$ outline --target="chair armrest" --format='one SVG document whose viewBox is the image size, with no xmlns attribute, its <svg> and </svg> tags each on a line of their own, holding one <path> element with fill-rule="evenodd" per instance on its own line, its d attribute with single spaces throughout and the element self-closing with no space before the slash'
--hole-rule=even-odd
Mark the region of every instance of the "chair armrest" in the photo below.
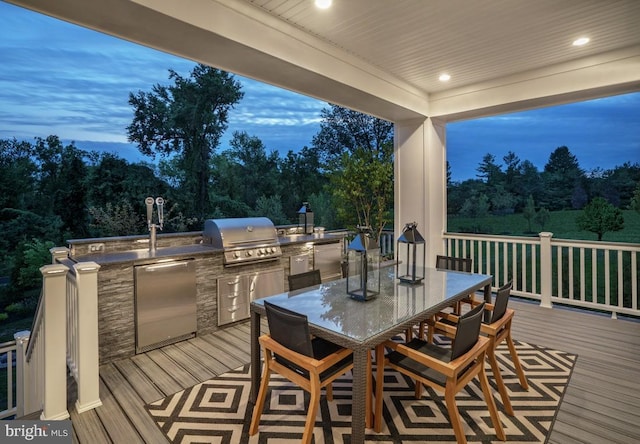
<svg viewBox="0 0 640 444">
<path fill-rule="evenodd" d="M 438 359 L 422 353 L 403 344 L 392 341 L 386 341 L 384 345 L 401 354 L 421 364 L 449 377 L 454 375 L 465 369 L 481 354 L 485 352 L 489 344 L 489 340 L 483 337 L 479 337 L 477 342 L 468 352 L 454 360 L 447 363 Z"/>
<path fill-rule="evenodd" d="M 260 336 L 259 341 L 263 348 L 286 359 L 311 372 L 316 372 L 320 373 L 334 365 L 352 354 L 352 350 L 343 348 L 336 352 L 327 356 L 320 360 L 293 351 L 283 346 L 272 338 L 267 334 Z"/>
</svg>

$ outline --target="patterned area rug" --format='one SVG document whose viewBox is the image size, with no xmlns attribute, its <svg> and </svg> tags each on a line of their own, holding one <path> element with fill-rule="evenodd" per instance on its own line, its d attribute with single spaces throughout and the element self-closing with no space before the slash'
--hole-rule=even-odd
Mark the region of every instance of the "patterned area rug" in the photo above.
<svg viewBox="0 0 640 444">
<path fill-rule="evenodd" d="M 272 376 L 270 387 L 258 434 L 249 438 L 248 433 L 253 405 L 248 402 L 250 387 L 249 364 L 235 370 L 147 405 L 146 408 L 171 443 L 296 443 L 301 439 L 309 398 L 305 392 L 277 375 Z M 506 346 L 501 346 L 498 355 L 503 377 L 510 393 L 515 416 L 511 417 L 505 414 L 488 365 L 487 372 L 501 416 L 508 442 L 545 443 L 550 431 L 574 366 L 577 356 L 516 341 L 516 346 L 530 386 L 529 391 L 522 390 L 515 373 Z M 412 380 L 387 368 L 384 383 L 384 409 L 385 425 L 380 435 L 367 428 L 366 442 L 382 443 L 455 442 L 443 396 L 426 387 L 421 400 L 415 400 Z M 351 419 L 351 372 L 334 383 L 334 401 L 328 402 L 322 398 L 314 432 L 315 443 L 349 443 Z M 499 443 L 490 425 L 490 419 L 477 378 L 456 397 L 469 443 Z"/>
</svg>

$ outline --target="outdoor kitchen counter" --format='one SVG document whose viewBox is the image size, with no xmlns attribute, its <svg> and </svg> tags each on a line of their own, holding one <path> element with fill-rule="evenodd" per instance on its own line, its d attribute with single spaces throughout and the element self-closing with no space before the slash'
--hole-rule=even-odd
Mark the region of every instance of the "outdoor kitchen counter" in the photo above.
<svg viewBox="0 0 640 444">
<path fill-rule="evenodd" d="M 158 234 L 158 248 L 152 252 L 145 243 L 149 236 L 133 236 L 68 240 L 68 259 L 57 259 L 71 266 L 71 262 L 94 262 L 100 265 L 98 276 L 98 327 L 100 364 L 135 355 L 136 342 L 136 325 L 135 308 L 136 286 L 135 271 L 137 267 L 164 261 L 193 260 L 196 271 L 196 290 L 197 334 L 205 334 L 218 329 L 218 279 L 230 276 L 281 270 L 285 277 L 284 287 L 290 268 L 290 257 L 308 253 L 318 245 L 339 244 L 343 236 L 335 234 L 321 234 L 280 236 L 278 240 L 282 249 L 282 256 L 266 262 L 251 263 L 228 267 L 223 264 L 224 250 L 202 242 L 202 232 Z"/>
<path fill-rule="evenodd" d="M 195 258 L 205 255 L 220 254 L 224 250 L 210 245 L 198 243 L 189 245 L 161 247 L 152 252 L 147 248 L 142 248 L 123 251 L 76 255 L 70 255 L 70 259 L 76 262 L 86 262 L 91 261 L 101 265 L 130 263 L 134 265 L 143 265 L 156 262 L 163 259 L 172 259 Z M 324 234 L 313 234 L 305 235 L 297 234 L 277 237 L 281 246 L 309 243 L 318 244 L 322 244 L 339 242 L 342 238 L 342 235 Z M 94 239 L 92 243 L 100 243 L 101 239 Z"/>
<path fill-rule="evenodd" d="M 195 258 L 199 256 L 221 253 L 222 249 L 210 246 L 211 245 L 196 244 L 198 245 L 189 245 L 158 248 L 154 252 L 147 249 L 140 249 L 107 253 L 91 254 L 75 256 L 70 257 L 76 262 L 81 262 L 92 261 L 101 265 L 131 263 L 134 265 L 143 265 L 157 262 L 164 259 L 172 259 Z"/>
</svg>

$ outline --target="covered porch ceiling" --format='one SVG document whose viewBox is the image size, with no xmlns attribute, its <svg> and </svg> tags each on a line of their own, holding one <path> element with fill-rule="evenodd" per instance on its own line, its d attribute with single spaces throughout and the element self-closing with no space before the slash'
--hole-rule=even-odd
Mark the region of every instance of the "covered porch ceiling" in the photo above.
<svg viewBox="0 0 640 444">
<path fill-rule="evenodd" d="M 428 117 L 449 121 L 546 106 L 640 90 L 640 0 L 335 0 L 329 10 L 317 10 L 312 0 L 55 0 L 9 0 L 15 4 L 92 29 L 176 55 L 395 122 Z M 572 47 L 573 40 L 584 36 L 591 38 L 587 46 Z M 452 77 L 448 82 L 438 81 L 439 75 L 446 72 Z"/>
</svg>

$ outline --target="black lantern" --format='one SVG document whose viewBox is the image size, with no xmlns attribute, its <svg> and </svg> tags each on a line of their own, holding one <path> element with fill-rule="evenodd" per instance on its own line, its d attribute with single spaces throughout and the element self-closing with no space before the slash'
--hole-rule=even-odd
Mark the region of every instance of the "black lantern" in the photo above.
<svg viewBox="0 0 640 444">
<path fill-rule="evenodd" d="M 403 229 L 401 236 L 397 239 L 397 248 L 396 277 L 402 282 L 413 284 L 420 283 L 424 278 L 424 267 L 426 256 L 425 240 L 417 230 L 417 222 L 407 223 Z M 420 255 L 422 258 L 422 266 L 417 268 L 417 260 Z"/>
<path fill-rule="evenodd" d="M 302 227 L 304 234 L 313 234 L 314 230 L 314 217 L 313 212 L 310 207 L 308 202 L 303 202 L 302 207 L 298 210 L 299 218 L 299 227 Z"/>
<path fill-rule="evenodd" d="M 348 259 L 347 276 L 347 292 L 353 299 L 364 301 L 370 300 L 378 295 L 380 291 L 380 264 L 381 258 L 380 249 L 375 239 L 372 238 L 371 229 L 358 227 L 359 232 L 353 240 L 348 246 L 347 259 Z"/>
</svg>

